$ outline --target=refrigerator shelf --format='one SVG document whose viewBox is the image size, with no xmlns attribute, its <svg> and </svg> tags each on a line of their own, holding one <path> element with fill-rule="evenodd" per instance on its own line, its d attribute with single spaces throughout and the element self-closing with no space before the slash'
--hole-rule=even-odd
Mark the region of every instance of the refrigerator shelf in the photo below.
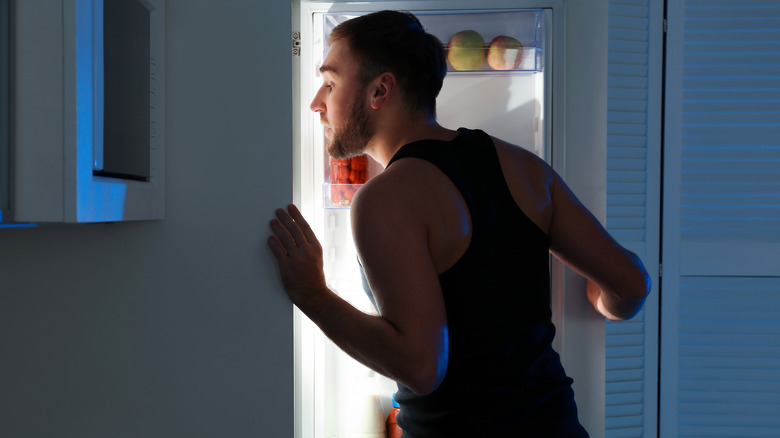
<svg viewBox="0 0 780 438">
<path fill-rule="evenodd" d="M 490 46 L 494 39 L 501 36 L 508 37 L 519 41 L 523 49 L 522 60 L 519 66 L 505 70 L 491 68 L 486 59 L 481 65 L 471 69 L 456 70 L 448 59 L 448 74 L 456 74 L 480 72 L 543 72 L 543 30 L 542 9 L 517 9 L 513 10 L 426 11 L 413 11 L 420 20 L 427 31 L 436 36 L 447 50 L 453 45 L 452 36 L 466 31 L 475 32 L 482 43 L 472 43 L 483 46 L 486 58 Z M 327 41 L 327 37 L 334 27 L 342 22 L 362 14 L 360 13 L 337 13 L 331 12 L 323 14 L 323 41 Z"/>
<path fill-rule="evenodd" d="M 322 190 L 323 200 L 323 204 L 326 209 L 348 209 L 356 192 L 364 184 L 341 184 L 323 183 Z"/>
<path fill-rule="evenodd" d="M 523 47 L 522 59 L 516 68 L 506 69 L 496 69 L 491 67 L 486 59 L 479 67 L 467 70 L 458 70 L 453 67 L 449 60 L 447 63 L 447 75 L 474 74 L 488 74 L 492 76 L 507 74 L 537 73 L 542 71 L 542 59 L 543 55 L 541 49 L 530 47 Z M 490 45 L 485 45 L 484 48 L 486 53 Z M 445 50 L 448 50 L 446 43 Z"/>
</svg>

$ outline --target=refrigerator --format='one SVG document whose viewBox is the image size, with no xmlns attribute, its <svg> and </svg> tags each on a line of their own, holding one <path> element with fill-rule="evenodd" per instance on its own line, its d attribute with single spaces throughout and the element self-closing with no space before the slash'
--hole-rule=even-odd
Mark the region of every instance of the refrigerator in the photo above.
<svg viewBox="0 0 780 438">
<path fill-rule="evenodd" d="M 327 50 L 327 36 L 334 27 L 345 20 L 373 11 L 390 9 L 410 11 L 418 17 L 427 31 L 437 36 L 448 52 L 448 72 L 437 100 L 437 119 L 441 125 L 453 129 L 460 127 L 476 128 L 529 150 L 541 157 L 562 173 L 565 164 L 564 129 L 563 21 L 564 7 L 561 1 L 512 1 L 498 0 L 478 2 L 429 0 L 409 2 L 338 2 L 298 1 L 293 3 L 293 27 L 292 44 L 294 84 L 294 198 L 323 244 L 326 276 L 329 286 L 346 300 L 367 313 L 375 312 L 364 290 L 350 230 L 349 209 L 351 197 L 364 181 L 382 171 L 381 166 L 371 160 L 334 161 L 325 152 L 324 130 L 317 114 L 309 110 L 309 105 L 322 81 L 318 71 Z M 340 351 L 305 316 L 295 311 L 296 438 L 343 438 L 384 436 L 385 419 L 391 409 L 395 383 L 369 370 Z M 551 258 L 553 277 L 553 320 L 558 331 L 554 346 L 561 355 L 569 375 L 578 374 L 572 367 L 583 360 L 564 357 L 563 332 L 567 316 L 566 289 L 582 287 L 581 282 L 566 280 L 569 275 Z M 455 54 L 458 38 L 464 31 L 479 36 L 486 58 L 466 66 Z M 490 58 L 491 46 L 502 41 L 512 41 L 513 52 L 507 54 L 503 63 Z M 592 394 L 587 384 L 575 387 L 578 403 L 603 402 L 603 394 Z M 570 316 L 578 320 L 585 311 L 581 307 Z M 585 408 L 585 415 L 603 415 L 603 409 L 593 412 Z M 586 373 L 593 374 L 594 363 L 588 363 Z M 598 355 L 601 340 L 592 345 Z"/>
</svg>

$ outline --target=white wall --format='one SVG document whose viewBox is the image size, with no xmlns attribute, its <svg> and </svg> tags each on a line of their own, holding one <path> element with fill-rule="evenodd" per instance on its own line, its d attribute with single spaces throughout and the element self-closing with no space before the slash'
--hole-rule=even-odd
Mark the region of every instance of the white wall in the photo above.
<svg viewBox="0 0 780 438">
<path fill-rule="evenodd" d="M 284 437 L 293 435 L 293 396 L 292 307 L 280 287 L 265 241 L 272 210 L 292 199 L 291 152 L 290 4 L 286 2 L 182 0 L 166 1 L 166 121 L 166 217 L 164 221 L 86 225 L 51 225 L 28 229 L 0 229 L 0 437 L 231 437 L 254 436 Z"/>
</svg>

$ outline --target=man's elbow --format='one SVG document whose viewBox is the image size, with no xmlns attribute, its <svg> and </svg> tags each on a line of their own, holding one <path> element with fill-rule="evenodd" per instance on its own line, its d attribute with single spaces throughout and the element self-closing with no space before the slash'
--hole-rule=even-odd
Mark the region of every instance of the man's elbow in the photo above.
<svg viewBox="0 0 780 438">
<path fill-rule="evenodd" d="M 631 273 L 629 278 L 632 279 L 625 285 L 625 289 L 621 295 L 621 297 L 627 300 L 644 301 L 649 294 L 652 286 L 652 281 L 644 265 L 639 257 L 635 253 L 631 253 L 632 267 L 626 271 Z"/>
<path fill-rule="evenodd" d="M 446 368 L 440 371 L 439 367 L 426 366 L 421 369 L 419 369 L 409 376 L 407 387 L 416 394 L 421 395 L 428 395 L 437 389 L 443 380 L 446 373 Z"/>
<path fill-rule="evenodd" d="M 645 271 L 643 281 L 638 281 L 636 286 L 624 291 L 622 295 L 600 300 L 598 310 L 610 320 L 619 321 L 633 318 L 641 309 L 651 289 L 651 280 Z"/>
<path fill-rule="evenodd" d="M 449 338 L 448 329 L 445 327 L 442 332 L 438 347 L 435 353 L 428 351 L 423 353 L 417 363 L 409 370 L 407 387 L 415 393 L 419 395 L 428 395 L 437 389 L 444 379 L 447 372 L 449 356 Z"/>
</svg>

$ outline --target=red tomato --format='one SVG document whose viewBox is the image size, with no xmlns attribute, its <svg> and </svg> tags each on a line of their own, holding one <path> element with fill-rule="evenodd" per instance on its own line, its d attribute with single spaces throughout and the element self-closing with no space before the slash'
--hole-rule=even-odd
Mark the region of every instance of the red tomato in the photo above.
<svg viewBox="0 0 780 438">
<path fill-rule="evenodd" d="M 361 183 L 363 182 L 360 177 L 360 171 L 359 171 L 352 169 L 349 174 L 349 178 L 352 183 Z"/>
<path fill-rule="evenodd" d="M 351 159 L 351 164 L 350 164 L 352 169 L 360 171 L 367 169 L 368 165 L 368 158 L 366 155 L 356 156 Z"/>
<path fill-rule="evenodd" d="M 350 182 L 350 169 L 347 167 L 338 167 L 337 172 L 337 178 L 343 182 Z"/>
<path fill-rule="evenodd" d="M 336 181 L 338 173 L 337 168 L 334 163 L 331 163 L 330 172 L 330 183 L 336 183 Z"/>
<path fill-rule="evenodd" d="M 350 167 L 351 163 L 351 159 L 334 159 L 335 162 L 337 166 L 342 167 Z"/>
<path fill-rule="evenodd" d="M 353 198 L 355 193 L 355 189 L 350 186 L 346 186 L 345 185 L 343 194 L 344 198 L 348 201 L 352 201 Z"/>
</svg>

